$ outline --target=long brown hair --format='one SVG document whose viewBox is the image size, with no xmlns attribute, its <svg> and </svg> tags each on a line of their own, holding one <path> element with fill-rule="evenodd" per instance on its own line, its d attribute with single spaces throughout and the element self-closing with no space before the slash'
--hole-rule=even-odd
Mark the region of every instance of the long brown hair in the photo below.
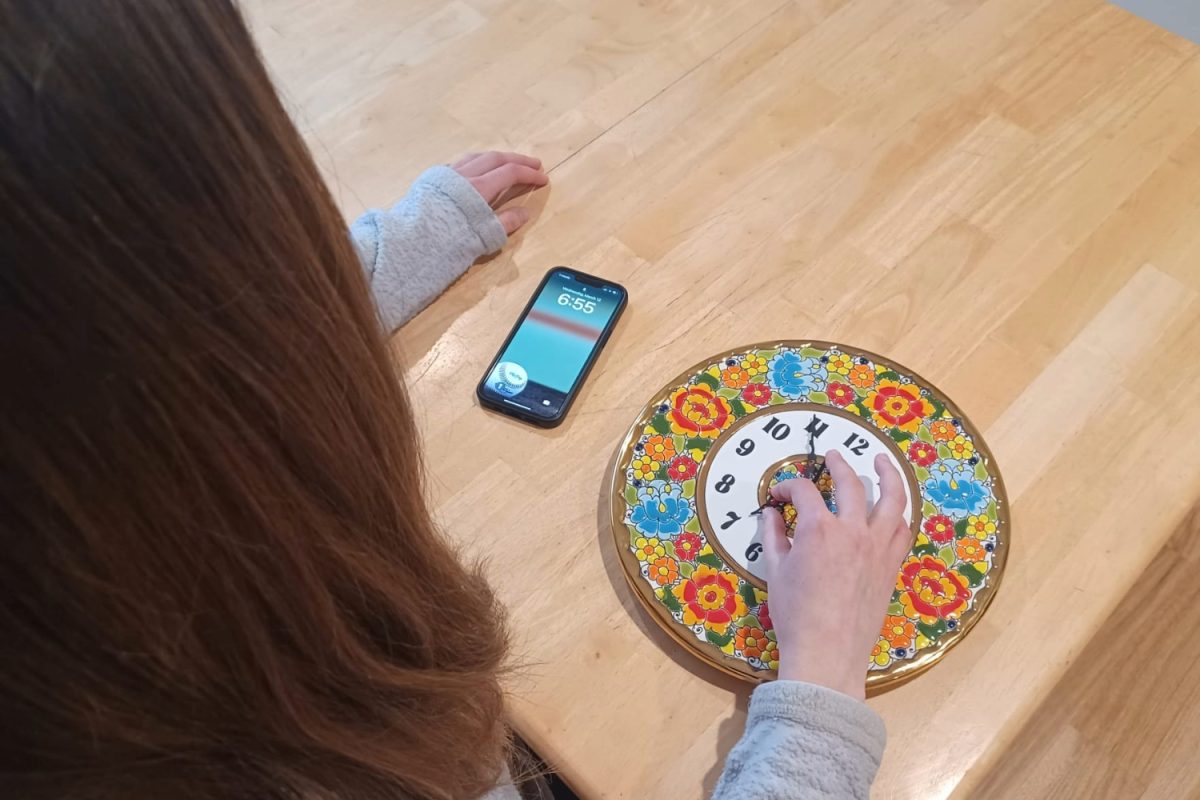
<svg viewBox="0 0 1200 800">
<path fill-rule="evenodd" d="M 416 431 L 343 221 L 271 85 L 237 9 L 226 0 L 0 0 L 0 611 L 0 783 L 9 797 L 332 798 L 476 797 L 496 779 L 506 745 L 498 674 L 507 648 L 496 600 L 476 571 L 465 569 L 435 530 L 423 500 Z"/>
</svg>

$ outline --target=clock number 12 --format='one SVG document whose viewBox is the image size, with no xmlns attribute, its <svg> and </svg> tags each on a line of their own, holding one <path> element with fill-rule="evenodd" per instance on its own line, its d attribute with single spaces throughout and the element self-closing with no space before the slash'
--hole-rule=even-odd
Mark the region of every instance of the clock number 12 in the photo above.
<svg viewBox="0 0 1200 800">
<path fill-rule="evenodd" d="M 863 455 L 869 446 L 869 440 L 855 434 L 851 434 L 844 442 L 844 446 L 850 450 L 850 452 L 856 455 Z"/>
</svg>

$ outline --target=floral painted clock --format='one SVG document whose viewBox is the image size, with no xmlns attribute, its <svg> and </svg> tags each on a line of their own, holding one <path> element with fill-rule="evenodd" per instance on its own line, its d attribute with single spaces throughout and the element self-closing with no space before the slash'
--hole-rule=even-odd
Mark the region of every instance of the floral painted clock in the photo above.
<svg viewBox="0 0 1200 800">
<path fill-rule="evenodd" d="M 868 665 L 867 687 L 876 691 L 912 677 L 931 666 L 978 621 L 989 603 L 1003 572 L 1009 534 L 1008 506 L 1000 473 L 978 431 L 938 389 L 909 370 L 866 351 L 826 342 L 788 342 L 752 345 L 708 359 L 667 384 L 640 413 L 622 446 L 612 479 L 613 530 L 627 578 L 656 621 L 689 650 L 720 669 L 751 681 L 774 677 L 778 654 L 755 515 L 775 483 L 800 475 L 814 481 L 831 509 L 836 511 L 836 487 L 824 466 L 824 454 L 835 447 L 847 458 L 872 504 L 880 492 L 872 461 L 881 452 L 905 477 L 906 517 L 915 538 L 912 550 L 901 566 L 891 604 Z M 790 528 L 795 511 L 787 506 L 783 515 Z"/>
</svg>

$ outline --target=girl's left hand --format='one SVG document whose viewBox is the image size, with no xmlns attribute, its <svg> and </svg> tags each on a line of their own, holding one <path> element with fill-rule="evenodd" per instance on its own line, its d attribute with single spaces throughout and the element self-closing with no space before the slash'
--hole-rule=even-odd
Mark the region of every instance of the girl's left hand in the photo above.
<svg viewBox="0 0 1200 800">
<path fill-rule="evenodd" d="M 476 190 L 493 209 L 499 209 L 503 204 L 532 190 L 547 185 L 549 180 L 540 160 L 530 156 L 510 152 L 489 151 L 480 153 L 468 153 L 449 166 L 469 181 Z M 530 211 L 526 208 L 517 206 L 497 211 L 497 215 L 507 234 L 512 234 L 530 219 Z"/>
</svg>

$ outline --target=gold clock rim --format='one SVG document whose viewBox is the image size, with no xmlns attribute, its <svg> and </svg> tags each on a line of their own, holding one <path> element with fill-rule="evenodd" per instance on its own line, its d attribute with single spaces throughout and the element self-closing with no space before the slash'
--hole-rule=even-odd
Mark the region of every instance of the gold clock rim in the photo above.
<svg viewBox="0 0 1200 800">
<path fill-rule="evenodd" d="M 862 418 L 840 408 L 813 403 L 796 401 L 758 408 L 737 420 L 721 433 L 726 434 L 746 426 L 754 419 L 764 416 L 768 413 L 777 413 L 808 408 L 818 409 L 813 413 L 829 413 L 863 424 Z M 903 476 L 908 485 L 912 501 L 912 517 L 910 527 L 914 537 L 919 530 L 921 517 L 916 502 L 921 496 L 914 472 L 904 467 L 905 455 L 894 440 L 878 431 L 867 431 L 890 449 L 897 458 Z M 710 471 L 713 456 L 731 440 L 727 439 L 723 441 L 714 441 L 714 446 L 705 454 L 704 462 L 696 476 L 696 497 L 697 514 L 701 527 L 706 521 L 712 528 L 712 520 L 708 517 L 706 497 L 700 492 L 704 479 Z M 735 572 L 759 589 L 766 590 L 766 584 L 742 568 L 721 543 L 719 536 L 714 535 L 708 538 L 711 545 Z"/>
<path fill-rule="evenodd" d="M 1003 538 L 998 536 L 989 581 L 984 592 L 975 595 L 976 604 L 961 620 L 958 630 L 892 671 L 868 671 L 865 681 L 867 696 L 873 696 L 908 682 L 936 664 L 973 629 L 991 605 L 1003 578 L 1011 536 L 1011 517 L 1007 492 L 999 466 L 979 429 L 952 399 L 935 384 L 909 368 L 891 359 L 852 345 L 821 340 L 779 340 L 747 344 L 712 355 L 686 369 L 659 388 L 637 413 L 618 449 L 609 479 L 610 501 L 613 541 L 621 560 L 626 581 L 653 621 L 697 659 L 722 672 L 752 683 L 761 683 L 777 677 L 776 670 L 755 670 L 744 661 L 720 654 L 719 658 L 711 652 L 712 646 L 678 630 L 682 626 L 671 617 L 641 574 L 636 559 L 627 544 L 628 532 L 620 506 L 624 503 L 624 492 L 616 488 L 625 481 L 621 464 L 628 459 L 645 423 L 641 422 L 658 403 L 654 402 L 663 389 L 677 386 L 700 370 L 732 355 L 781 347 L 827 349 L 833 348 L 867 357 L 877 363 L 882 362 L 937 393 L 944 406 L 952 412 L 976 443 L 976 448 L 993 468 L 993 488 L 996 499 L 998 530 L 1006 531 Z"/>
</svg>

